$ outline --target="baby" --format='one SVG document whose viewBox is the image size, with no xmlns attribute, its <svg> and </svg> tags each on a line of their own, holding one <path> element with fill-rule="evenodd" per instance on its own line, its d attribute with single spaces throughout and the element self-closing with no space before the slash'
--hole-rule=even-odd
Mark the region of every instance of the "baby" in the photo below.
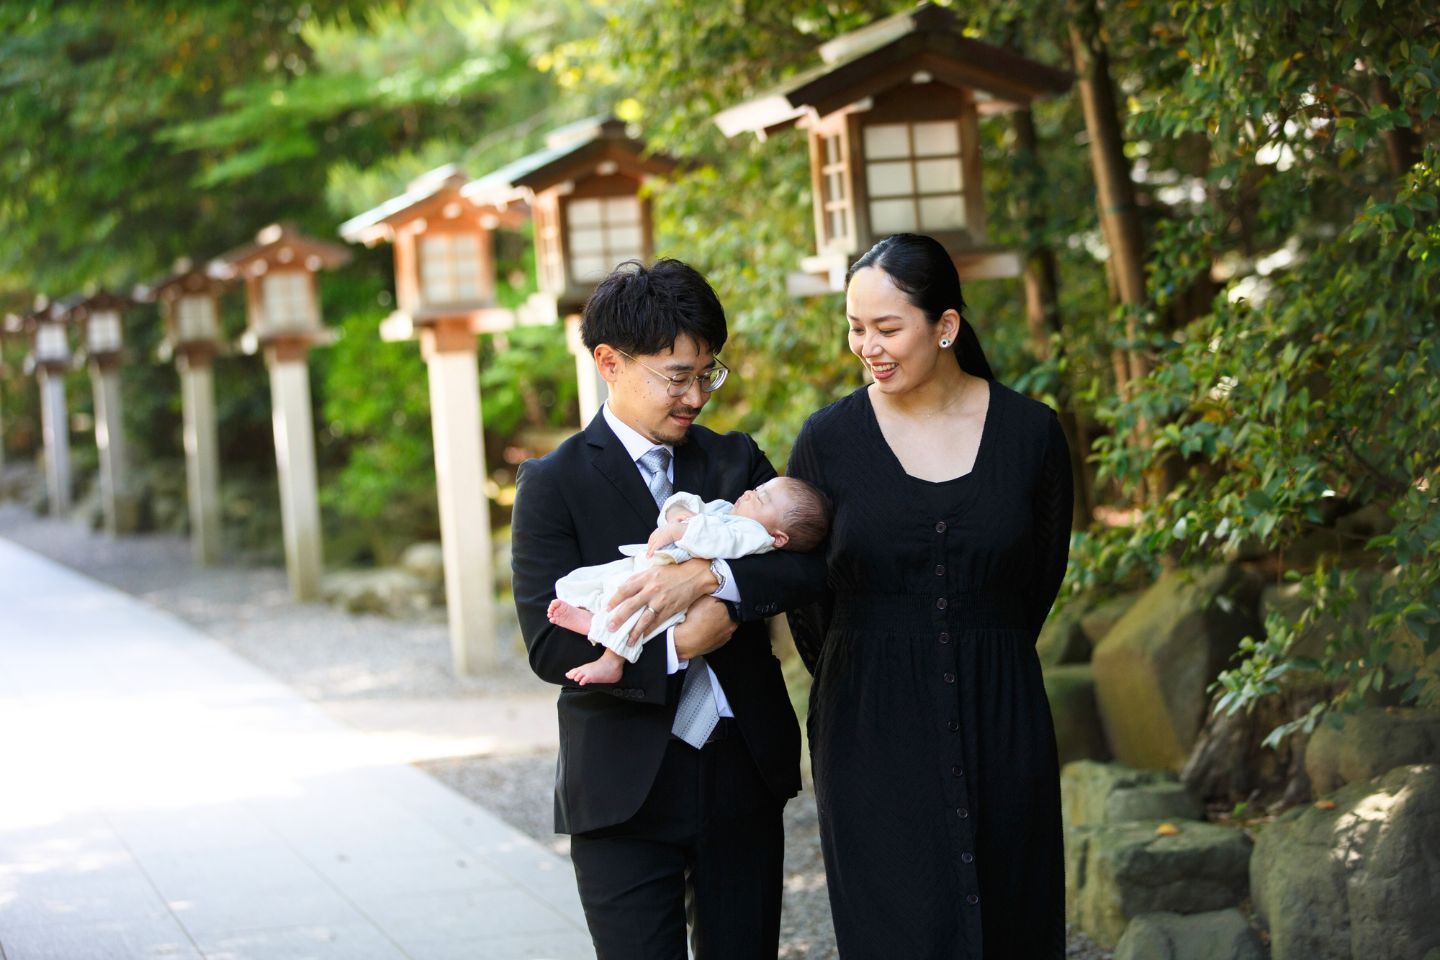
<svg viewBox="0 0 1440 960">
<path fill-rule="evenodd" d="M 634 573 L 658 564 L 681 563 L 693 558 L 730 560 L 783 548 L 803 552 L 813 549 L 824 539 L 829 527 L 829 503 L 824 494 L 810 484 L 794 478 L 777 477 L 744 494 L 733 504 L 722 499 L 704 503 L 695 494 L 676 492 L 661 507 L 657 528 L 646 545 L 626 545 L 619 548 L 625 558 L 600 565 L 578 568 L 556 582 L 556 597 L 548 609 L 548 619 L 557 625 L 586 635 L 592 642 L 607 647 L 599 659 L 571 670 L 565 676 L 580 685 L 619 682 L 625 661 L 635 663 L 645 642 L 685 619 L 684 611 L 651 627 L 639 642 L 631 644 L 628 637 L 645 608 L 635 612 L 618 628 L 610 631 L 605 623 L 609 600 L 619 586 Z"/>
</svg>

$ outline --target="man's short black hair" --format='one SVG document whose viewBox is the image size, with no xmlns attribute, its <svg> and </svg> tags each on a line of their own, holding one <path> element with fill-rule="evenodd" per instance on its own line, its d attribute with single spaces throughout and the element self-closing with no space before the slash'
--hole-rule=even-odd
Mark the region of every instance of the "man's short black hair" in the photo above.
<svg viewBox="0 0 1440 960">
<path fill-rule="evenodd" d="M 581 339 L 590 352 L 603 343 L 632 355 L 651 355 L 670 350 L 681 335 L 688 335 L 711 352 L 719 354 L 728 336 L 724 310 L 712 287 L 698 271 L 676 259 L 659 259 L 649 269 L 637 260 L 624 261 L 597 286 L 582 311 Z"/>
</svg>

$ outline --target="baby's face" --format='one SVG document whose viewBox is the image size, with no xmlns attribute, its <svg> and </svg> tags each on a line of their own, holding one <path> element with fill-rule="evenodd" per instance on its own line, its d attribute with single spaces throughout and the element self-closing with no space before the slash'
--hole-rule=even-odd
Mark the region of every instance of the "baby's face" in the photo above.
<svg viewBox="0 0 1440 960">
<path fill-rule="evenodd" d="M 737 516 L 747 517 L 761 523 L 772 536 L 781 531 L 782 519 L 790 508 L 793 495 L 788 481 L 782 477 L 777 477 L 756 488 L 745 492 L 736 502 L 732 513 Z"/>
</svg>

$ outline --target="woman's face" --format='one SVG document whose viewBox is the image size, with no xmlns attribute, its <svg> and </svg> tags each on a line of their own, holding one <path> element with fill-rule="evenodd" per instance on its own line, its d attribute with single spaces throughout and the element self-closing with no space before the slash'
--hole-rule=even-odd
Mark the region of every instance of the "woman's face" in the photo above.
<svg viewBox="0 0 1440 960">
<path fill-rule="evenodd" d="M 938 323 L 931 324 L 920 309 L 912 303 L 883 270 L 868 266 L 853 275 L 847 291 L 848 347 L 867 367 L 881 391 L 887 393 L 903 393 L 927 382 L 934 373 L 941 353 L 940 338 L 954 339 L 959 316 L 948 310 Z"/>
</svg>

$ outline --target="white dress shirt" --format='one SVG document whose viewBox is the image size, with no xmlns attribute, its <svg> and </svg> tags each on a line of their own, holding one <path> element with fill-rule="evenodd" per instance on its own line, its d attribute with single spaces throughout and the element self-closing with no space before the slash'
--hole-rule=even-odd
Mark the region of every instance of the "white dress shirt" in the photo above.
<svg viewBox="0 0 1440 960">
<path fill-rule="evenodd" d="M 623 422 L 613 413 L 606 402 L 600 409 L 607 423 L 625 448 L 628 455 L 643 478 L 648 480 L 648 472 L 639 464 L 638 460 L 657 445 Z M 724 584 L 711 595 L 723 601 L 740 602 L 740 596 L 728 563 L 724 560 L 715 560 L 715 564 L 724 578 Z M 667 672 L 673 674 L 688 667 L 688 663 L 679 661 L 675 648 L 674 627 L 666 631 Z M 719 715 L 723 717 L 734 717 L 733 712 L 715 673 L 712 669 L 709 676 Z M 661 444 L 671 455 L 667 472 L 673 488 L 674 470 L 674 447 L 670 444 Z"/>
</svg>

